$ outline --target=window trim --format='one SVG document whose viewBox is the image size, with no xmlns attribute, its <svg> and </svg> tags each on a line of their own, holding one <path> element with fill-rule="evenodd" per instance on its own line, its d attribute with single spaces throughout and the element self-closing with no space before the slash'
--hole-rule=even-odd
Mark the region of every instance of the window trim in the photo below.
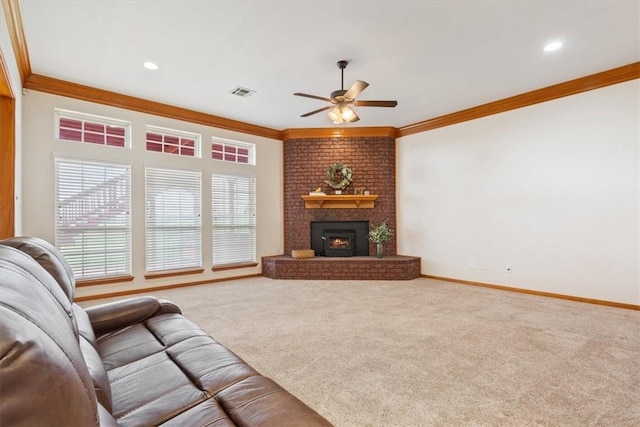
<svg viewBox="0 0 640 427">
<path fill-rule="evenodd" d="M 120 276 L 116 276 L 97 279 L 83 279 L 79 278 L 76 282 L 76 287 L 85 287 L 102 285 L 115 283 L 132 282 L 136 278 L 132 275 L 124 275 Z"/>
<path fill-rule="evenodd" d="M 145 279 L 153 279 L 178 276 L 193 274 L 200 274 L 204 272 L 204 267 L 197 267 L 195 268 L 190 268 L 170 270 L 166 270 L 155 272 L 148 272 L 144 274 Z"/>
<path fill-rule="evenodd" d="M 228 270 L 234 270 L 239 269 L 250 268 L 258 266 L 258 262 L 239 262 L 241 263 L 218 264 L 212 267 L 211 270 L 215 272 L 223 271 Z"/>
</svg>

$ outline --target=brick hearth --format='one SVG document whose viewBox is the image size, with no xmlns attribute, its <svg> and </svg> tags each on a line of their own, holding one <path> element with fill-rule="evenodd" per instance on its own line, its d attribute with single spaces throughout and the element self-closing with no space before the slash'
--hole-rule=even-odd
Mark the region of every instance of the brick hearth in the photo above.
<svg viewBox="0 0 640 427">
<path fill-rule="evenodd" d="M 378 258 L 372 256 L 364 257 L 317 257 L 309 259 L 294 259 L 288 255 L 262 257 L 262 275 L 274 279 L 285 279 L 330 280 L 334 279 L 347 280 L 410 280 L 421 276 L 420 258 L 416 257 L 395 255 Z"/>
</svg>

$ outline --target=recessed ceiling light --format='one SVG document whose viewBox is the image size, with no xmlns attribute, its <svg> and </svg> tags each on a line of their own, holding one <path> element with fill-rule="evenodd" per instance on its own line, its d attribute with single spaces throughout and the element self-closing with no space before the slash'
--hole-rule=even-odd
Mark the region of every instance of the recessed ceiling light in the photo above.
<svg viewBox="0 0 640 427">
<path fill-rule="evenodd" d="M 561 41 L 552 41 L 544 46 L 544 52 L 552 52 L 558 50 L 563 46 L 563 42 Z"/>
<path fill-rule="evenodd" d="M 143 65 L 146 69 L 153 70 L 158 70 L 159 66 L 156 63 L 148 61 L 146 63 L 145 61 Z"/>
</svg>

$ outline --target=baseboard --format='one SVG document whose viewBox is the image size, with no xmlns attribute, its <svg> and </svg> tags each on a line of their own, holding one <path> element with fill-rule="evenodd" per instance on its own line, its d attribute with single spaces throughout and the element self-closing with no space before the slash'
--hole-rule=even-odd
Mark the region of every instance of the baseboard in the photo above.
<svg viewBox="0 0 640 427">
<path fill-rule="evenodd" d="M 125 296 L 137 294 L 172 289 L 192 286 L 215 283 L 250 278 L 257 277 L 261 277 L 261 274 L 249 274 L 251 275 L 236 276 L 227 278 L 211 279 L 196 281 L 165 285 L 121 291 L 91 295 L 76 297 L 74 298 L 74 302 L 78 302 L 99 299 Z"/>
<path fill-rule="evenodd" d="M 579 302 L 620 308 L 640 311 L 640 305 L 629 304 L 560 294 L 506 286 L 439 276 L 421 274 L 421 277 L 461 284 L 477 286 L 494 289 L 533 295 L 569 300 Z M 213 279 L 172 284 L 139 289 L 135 289 L 77 297 L 73 300 L 77 302 L 106 298 L 118 297 L 142 293 L 207 284 L 257 277 L 262 277 L 262 274 L 252 274 L 227 278 Z"/>
<path fill-rule="evenodd" d="M 554 298 L 562 299 L 585 303 L 601 305 L 640 311 L 640 305 L 638 305 L 601 300 L 580 297 L 546 292 L 520 288 L 506 286 L 466 280 L 445 277 L 421 274 L 421 277 L 450 282 L 476 286 L 507 291 Z"/>
</svg>

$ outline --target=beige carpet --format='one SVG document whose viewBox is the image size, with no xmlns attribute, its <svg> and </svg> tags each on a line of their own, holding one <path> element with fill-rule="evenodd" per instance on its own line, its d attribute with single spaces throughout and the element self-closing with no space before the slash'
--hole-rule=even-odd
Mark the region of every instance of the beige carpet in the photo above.
<svg viewBox="0 0 640 427">
<path fill-rule="evenodd" d="M 408 281 L 310 281 L 255 278 L 158 292 L 154 295 L 169 299 L 181 306 L 185 315 L 260 371 L 272 378 L 338 426 L 640 426 L 640 312 L 424 279 Z M 82 305 L 92 305 L 101 301 L 90 301 Z"/>
</svg>

